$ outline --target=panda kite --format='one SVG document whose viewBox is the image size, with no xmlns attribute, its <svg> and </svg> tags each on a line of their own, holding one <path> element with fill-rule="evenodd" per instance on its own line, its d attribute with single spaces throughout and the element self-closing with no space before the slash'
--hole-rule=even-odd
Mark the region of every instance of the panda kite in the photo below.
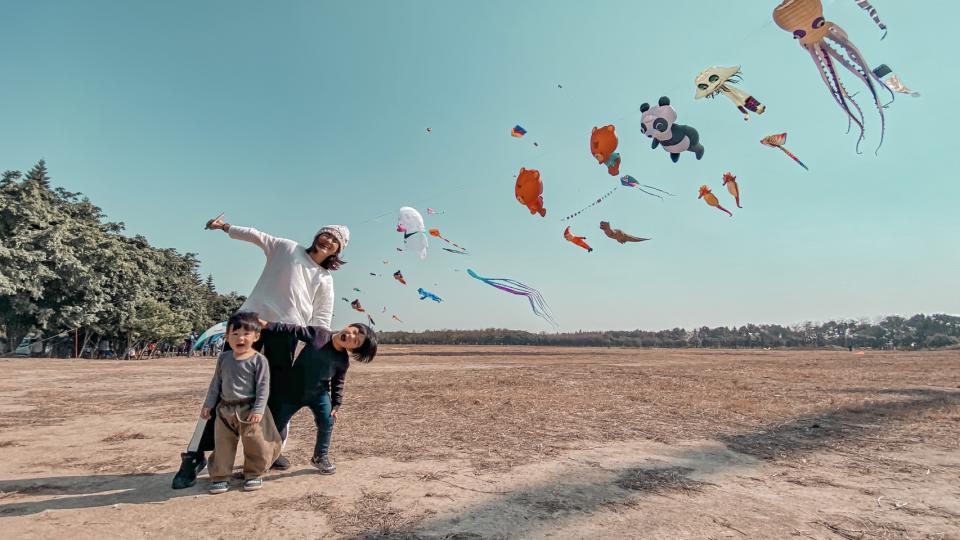
<svg viewBox="0 0 960 540">
<path fill-rule="evenodd" d="M 694 152 L 697 160 L 701 160 L 705 149 L 699 141 L 699 134 L 693 127 L 674 123 L 678 116 L 676 110 L 670 106 L 670 101 L 668 97 L 662 96 L 656 107 L 652 107 L 647 103 L 643 103 L 640 108 L 642 125 L 640 130 L 653 140 L 651 148 L 656 149 L 659 144 L 669 153 L 671 158 L 674 163 L 678 162 L 681 152 L 687 151 Z"/>
</svg>

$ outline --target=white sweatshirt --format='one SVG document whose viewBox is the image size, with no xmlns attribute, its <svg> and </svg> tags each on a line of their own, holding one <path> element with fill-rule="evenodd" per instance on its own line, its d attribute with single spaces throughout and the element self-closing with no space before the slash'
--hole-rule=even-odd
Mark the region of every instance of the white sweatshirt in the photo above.
<svg viewBox="0 0 960 540">
<path fill-rule="evenodd" d="M 331 273 L 312 260 L 305 248 L 291 240 L 274 237 L 252 228 L 230 225 L 228 233 L 231 238 L 254 243 L 263 250 L 267 258 L 266 264 L 255 287 L 241 307 L 240 311 L 254 311 L 267 321 L 309 326 L 331 327 L 334 301 L 334 285 Z"/>
</svg>

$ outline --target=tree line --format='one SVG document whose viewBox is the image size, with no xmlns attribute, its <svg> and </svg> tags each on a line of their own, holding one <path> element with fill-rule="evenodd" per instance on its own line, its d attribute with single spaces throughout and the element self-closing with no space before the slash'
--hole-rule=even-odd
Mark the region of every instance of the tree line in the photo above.
<svg viewBox="0 0 960 540">
<path fill-rule="evenodd" d="M 181 343 L 191 331 L 201 331 L 226 318 L 241 305 L 243 298 L 235 293 L 218 294 L 211 278 L 203 280 L 198 272 L 199 262 L 195 254 L 151 246 L 145 237 L 123 235 L 124 223 L 109 222 L 102 211 L 81 194 L 52 188 L 45 162 L 41 160 L 24 175 L 19 171 L 7 170 L 0 178 L 0 327 L 11 352 L 27 335 L 59 338 L 59 356 L 106 340 L 114 351 L 122 351 L 139 343 Z"/>
</svg>

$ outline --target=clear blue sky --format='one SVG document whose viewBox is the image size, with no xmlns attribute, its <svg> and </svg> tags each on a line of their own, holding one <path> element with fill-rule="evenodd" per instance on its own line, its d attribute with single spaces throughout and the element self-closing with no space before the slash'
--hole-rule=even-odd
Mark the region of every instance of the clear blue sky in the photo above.
<svg viewBox="0 0 960 540">
<path fill-rule="evenodd" d="M 155 245 L 197 253 L 221 290 L 250 291 L 264 261 L 258 249 L 200 229 L 206 219 L 226 210 L 227 220 L 305 242 L 325 223 L 346 223 L 353 231 L 346 266 L 336 274 L 336 325 L 360 319 L 339 297 L 360 298 L 382 329 L 509 327 L 549 331 L 524 302 L 466 277 L 468 265 L 483 275 L 516 278 L 542 290 L 563 330 L 647 328 L 815 320 L 900 313 L 960 311 L 960 230 L 956 90 L 960 82 L 952 51 L 960 10 L 954 2 L 873 0 L 890 31 L 886 39 L 852 0 L 826 1 L 826 17 L 844 27 L 872 65 L 888 63 L 922 98 L 899 97 L 887 112 L 887 140 L 877 156 L 878 114 L 863 98 L 869 136 L 859 156 L 842 111 L 834 104 L 807 53 L 770 19 L 776 0 L 746 2 L 735 10 L 723 2 L 425 1 L 365 2 L 170 1 L 166 2 L 3 2 L 4 36 L 0 56 L 0 168 L 24 170 L 45 157 L 56 185 L 85 193 L 131 233 L 143 234 Z M 563 240 L 560 219 L 618 184 L 588 154 L 590 129 L 616 123 L 625 173 L 678 194 L 664 203 L 624 188 L 570 224 L 596 248 L 590 255 Z M 698 128 L 707 153 L 699 163 L 687 152 L 676 165 L 640 133 L 638 106 L 666 94 L 673 99 L 680 121 Z M 473 253 L 465 258 L 434 248 L 425 262 L 397 252 L 396 211 L 402 205 L 442 208 L 447 213 L 427 221 Z M 744 87 L 768 106 L 765 114 L 746 123 L 726 99 L 693 101 L 693 77 L 705 66 L 743 64 Z M 513 199 L 513 177 L 522 166 L 542 171 L 548 217 L 533 217 Z M 762 135 L 788 131 L 788 146 L 812 168 L 807 173 L 779 152 L 757 144 Z M 600 219 L 653 241 L 621 247 L 598 231 Z M 697 187 L 706 182 L 736 214 L 732 219 L 697 200 Z M 739 177 L 744 209 L 737 210 L 720 184 L 727 169 Z M 418 285 L 443 296 L 443 305 L 416 300 Z M 523 140 L 508 136 L 517 122 L 530 132 Z M 411 284 L 404 288 L 389 277 L 401 268 Z M 848 88 L 864 97 L 866 89 L 847 76 Z"/>
</svg>

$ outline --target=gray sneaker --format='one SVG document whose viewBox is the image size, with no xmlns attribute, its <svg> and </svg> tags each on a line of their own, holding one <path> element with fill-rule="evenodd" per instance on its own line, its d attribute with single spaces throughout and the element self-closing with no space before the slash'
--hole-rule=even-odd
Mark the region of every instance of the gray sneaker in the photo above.
<svg viewBox="0 0 960 540">
<path fill-rule="evenodd" d="M 256 478 L 254 479 L 249 479 L 244 482 L 243 487 L 243 491 L 255 491 L 261 489 L 263 484 L 261 478 Z"/>
<path fill-rule="evenodd" d="M 323 455 L 319 456 L 314 456 L 311 460 L 310 464 L 319 470 L 321 474 L 334 474 L 336 471 L 336 467 L 329 459 L 327 455 Z"/>
<path fill-rule="evenodd" d="M 227 492 L 229 489 L 229 483 L 226 481 L 218 481 L 210 483 L 208 491 L 211 494 L 221 494 Z"/>
</svg>

